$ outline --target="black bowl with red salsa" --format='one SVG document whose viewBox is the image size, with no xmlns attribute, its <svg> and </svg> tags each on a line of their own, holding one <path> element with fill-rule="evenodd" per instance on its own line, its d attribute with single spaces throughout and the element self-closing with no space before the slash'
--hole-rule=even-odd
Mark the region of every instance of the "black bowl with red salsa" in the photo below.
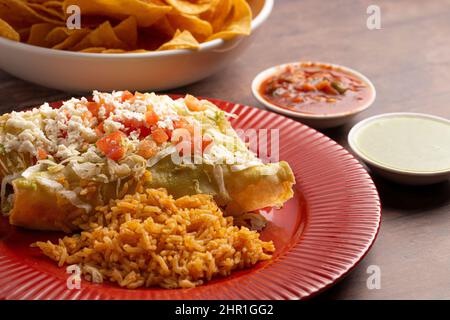
<svg viewBox="0 0 450 320">
<path fill-rule="evenodd" d="M 336 115 L 349 113 L 363 108 L 372 101 L 374 94 L 373 87 L 360 77 L 351 72 L 337 66 L 310 62 L 312 63 L 307 63 L 289 64 L 281 67 L 279 71 L 262 82 L 259 89 L 260 95 L 266 100 L 272 104 L 284 109 L 300 113 L 315 115 Z"/>
</svg>

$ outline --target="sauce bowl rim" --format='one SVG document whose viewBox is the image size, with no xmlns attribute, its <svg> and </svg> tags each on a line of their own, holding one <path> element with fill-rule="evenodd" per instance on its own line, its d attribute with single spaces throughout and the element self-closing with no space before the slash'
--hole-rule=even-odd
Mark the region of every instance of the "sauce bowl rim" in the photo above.
<svg viewBox="0 0 450 320">
<path fill-rule="evenodd" d="M 347 138 L 348 144 L 352 151 L 362 160 L 366 163 L 379 169 L 392 173 L 411 176 L 421 176 L 426 177 L 450 174 L 450 168 L 442 170 L 430 171 L 416 171 L 394 168 L 368 158 L 360 149 L 357 145 L 355 139 L 356 136 L 361 129 L 373 122 L 383 118 L 394 118 L 404 116 L 414 118 L 425 118 L 439 121 L 450 125 L 450 120 L 445 118 L 429 114 L 412 112 L 393 112 L 391 113 L 385 113 L 373 116 L 360 121 L 351 128 Z"/>
<path fill-rule="evenodd" d="M 319 61 L 308 61 L 298 61 L 285 63 L 273 66 L 266 69 L 257 74 L 253 80 L 251 86 L 253 95 L 258 101 L 271 110 L 296 118 L 313 119 L 327 119 L 335 119 L 353 116 L 369 108 L 374 102 L 376 98 L 376 89 L 372 82 L 363 74 L 353 69 L 342 65 Z M 271 76 L 277 74 L 282 69 L 290 65 L 303 65 L 306 64 L 316 64 L 320 66 L 330 66 L 334 68 L 340 69 L 362 80 L 367 84 L 372 94 L 372 95 L 368 101 L 359 107 L 349 111 L 335 114 L 315 114 L 293 111 L 283 108 L 272 103 L 263 97 L 260 93 L 260 88 L 262 83 Z"/>
</svg>

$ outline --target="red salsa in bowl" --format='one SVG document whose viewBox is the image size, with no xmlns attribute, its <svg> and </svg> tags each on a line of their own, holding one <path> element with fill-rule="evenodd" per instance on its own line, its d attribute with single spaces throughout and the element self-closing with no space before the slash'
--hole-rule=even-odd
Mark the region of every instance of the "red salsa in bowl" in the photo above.
<svg viewBox="0 0 450 320">
<path fill-rule="evenodd" d="M 263 81 L 259 83 L 258 93 L 265 100 L 271 104 L 286 110 L 297 113 L 314 116 L 338 116 L 356 112 L 366 108 L 373 102 L 375 95 L 375 89 L 368 79 L 356 72 L 349 69 L 338 66 L 326 64 L 310 62 L 303 62 L 284 65 L 277 67 L 275 72 L 271 72 Z"/>
</svg>

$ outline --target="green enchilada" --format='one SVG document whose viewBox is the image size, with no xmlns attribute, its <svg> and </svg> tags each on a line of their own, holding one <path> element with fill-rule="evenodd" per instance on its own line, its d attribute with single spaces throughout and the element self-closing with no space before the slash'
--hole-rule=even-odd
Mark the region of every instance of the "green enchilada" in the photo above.
<svg viewBox="0 0 450 320">
<path fill-rule="evenodd" d="M 168 96 L 151 93 L 131 93 L 127 91 L 104 93 L 94 91 L 92 102 L 84 98 L 66 100 L 58 110 L 46 104 L 29 111 L 8 113 L 0 117 L 0 148 L 1 202 L 4 214 L 8 215 L 12 224 L 34 229 L 72 231 L 77 228 L 72 223 L 78 216 L 112 200 L 133 192 L 141 185 L 150 188 L 164 188 L 175 197 L 202 193 L 211 195 L 227 214 L 237 215 L 270 206 L 280 206 L 293 196 L 292 187 L 295 180 L 289 165 L 284 161 L 265 164 L 250 151 L 231 126 L 228 118 L 234 116 L 223 111 L 207 100 L 199 100 L 190 95 L 174 100 Z"/>
</svg>

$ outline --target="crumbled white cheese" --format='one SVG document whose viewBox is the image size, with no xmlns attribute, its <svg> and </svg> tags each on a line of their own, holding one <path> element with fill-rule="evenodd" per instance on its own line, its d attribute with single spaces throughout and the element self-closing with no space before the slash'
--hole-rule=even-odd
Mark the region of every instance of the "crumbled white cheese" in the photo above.
<svg viewBox="0 0 450 320">
<path fill-rule="evenodd" d="M 80 178 L 85 179 L 91 179 L 100 174 L 101 172 L 101 167 L 98 165 L 94 163 L 88 163 L 90 162 L 83 163 L 79 163 L 75 161 L 71 161 L 70 164 L 73 170 Z"/>
<path fill-rule="evenodd" d="M 22 153 L 36 154 L 36 149 L 33 144 L 29 141 L 24 141 L 17 150 Z"/>
<path fill-rule="evenodd" d="M 110 118 L 108 118 L 103 122 L 103 126 L 105 133 L 110 133 L 118 131 L 125 128 L 123 124 L 114 120 Z"/>
<path fill-rule="evenodd" d="M 106 110 L 104 106 L 101 106 L 98 111 L 98 117 L 103 120 L 104 119 L 106 118 Z"/>
<path fill-rule="evenodd" d="M 157 124 L 158 127 L 166 129 L 172 130 L 174 129 L 174 125 L 173 121 L 176 119 L 169 117 L 164 117 L 163 119 L 158 121 Z"/>
<path fill-rule="evenodd" d="M 12 117 L 6 121 L 6 128 L 11 129 L 21 129 L 23 130 L 28 129 L 35 130 L 36 128 L 36 126 L 32 121 L 24 119 L 25 118 L 19 117 Z"/>
<path fill-rule="evenodd" d="M 58 159 L 64 160 L 74 156 L 77 156 L 81 153 L 77 150 L 75 145 L 64 146 L 66 145 L 60 145 L 57 147 L 57 151 L 55 155 Z"/>
<path fill-rule="evenodd" d="M 92 143 L 98 139 L 96 132 L 92 128 L 86 127 L 83 124 L 80 117 L 74 116 L 69 120 L 67 130 L 67 137 L 68 143 L 73 144 L 82 145 L 84 141 Z"/>
<path fill-rule="evenodd" d="M 96 90 L 94 90 L 93 93 L 93 101 L 97 103 L 100 103 L 100 92 Z"/>
<path fill-rule="evenodd" d="M 88 149 L 82 156 L 87 162 L 98 163 L 103 162 L 103 159 L 97 154 L 95 150 L 97 150 L 92 146 L 88 148 Z"/>
<path fill-rule="evenodd" d="M 17 137 L 19 140 L 32 142 L 36 140 L 36 136 L 34 135 L 32 130 L 28 129 L 26 129 L 20 133 Z"/>
</svg>

